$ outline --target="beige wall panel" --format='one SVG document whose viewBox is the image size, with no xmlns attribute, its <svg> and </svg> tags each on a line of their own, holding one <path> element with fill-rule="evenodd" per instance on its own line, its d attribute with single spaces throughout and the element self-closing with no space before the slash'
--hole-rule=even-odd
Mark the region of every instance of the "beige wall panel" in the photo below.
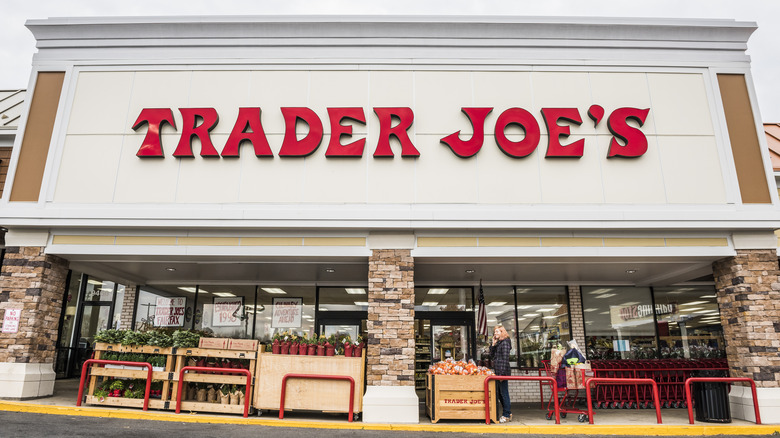
<svg viewBox="0 0 780 438">
<path fill-rule="evenodd" d="M 571 238 L 541 237 L 541 247 L 600 247 L 604 245 L 603 238 Z"/>
<path fill-rule="evenodd" d="M 589 76 L 593 104 L 601 105 L 605 111 L 604 117 L 596 128 L 598 134 L 611 135 L 608 129 L 608 117 L 615 109 L 623 107 L 630 107 L 642 109 L 649 108 L 649 112 L 645 123 L 641 129 L 646 135 L 653 135 L 655 131 L 655 123 L 654 118 L 655 110 L 650 98 L 647 76 L 645 73 L 609 73 L 591 72 Z M 587 108 L 582 108 L 584 123 L 594 124 L 587 114 Z M 639 127 L 633 122 L 629 122 L 632 126 Z"/>
<path fill-rule="evenodd" d="M 363 237 L 304 237 L 303 242 L 304 246 L 366 246 L 366 239 Z"/>
<path fill-rule="evenodd" d="M 478 237 L 478 243 L 480 247 L 540 247 L 540 237 Z"/>
<path fill-rule="evenodd" d="M 533 92 L 533 111 L 530 105 L 521 106 L 528 110 L 538 118 L 543 132 L 546 132 L 541 114 L 541 108 L 577 108 L 583 121 L 582 125 L 578 126 L 567 124 L 571 129 L 572 137 L 580 138 L 584 135 L 594 134 L 595 130 L 587 115 L 587 110 L 592 103 L 588 73 L 582 72 L 534 72 L 531 77 Z"/>
<path fill-rule="evenodd" d="M 239 237 L 177 237 L 177 245 L 190 246 L 239 246 Z"/>
<path fill-rule="evenodd" d="M 369 117 L 373 116 L 372 110 L 368 107 L 369 79 L 369 71 L 312 71 L 310 75 L 310 108 L 318 114 L 322 122 L 325 134 L 331 132 L 327 108 L 348 107 L 363 107 L 367 122 Z M 365 134 L 368 126 L 352 121 L 345 121 L 344 125 L 349 125 L 353 127 L 353 133 Z M 350 141 L 345 138 L 345 144 Z M 327 142 L 322 144 L 327 147 Z"/>
<path fill-rule="evenodd" d="M 280 111 L 280 107 L 304 107 L 309 106 L 309 72 L 305 71 L 252 71 L 251 76 L 249 98 L 250 102 L 256 102 L 262 109 L 261 117 L 266 134 L 284 134 L 284 120 Z M 321 118 L 323 115 L 318 114 Z"/>
<path fill-rule="evenodd" d="M 597 136 L 586 136 L 583 157 L 579 158 L 546 158 L 540 157 L 542 202 L 547 203 L 604 203 L 604 194 L 600 174 L 602 164 L 607 159 L 598 152 Z M 537 153 L 546 153 L 547 145 L 547 137 L 543 135 Z M 563 143 L 568 145 L 571 141 L 571 137 Z"/>
<path fill-rule="evenodd" d="M 649 73 L 648 78 L 652 103 L 651 111 L 655 117 L 656 131 L 658 135 L 713 135 L 712 120 L 703 78 L 701 74 L 675 74 Z"/>
<path fill-rule="evenodd" d="M 193 149 L 195 158 L 181 159 L 176 198 L 176 203 L 233 203 L 238 201 L 241 176 L 241 160 L 233 158 L 204 158 L 199 156 L 200 146 L 198 140 L 193 140 Z M 214 145 L 224 144 L 228 135 L 211 135 Z M 248 156 L 246 148 L 243 152 Z"/>
<path fill-rule="evenodd" d="M 478 239 L 475 237 L 417 237 L 417 247 L 474 247 L 478 246 Z"/>
<path fill-rule="evenodd" d="M 305 177 L 303 183 L 302 201 L 309 203 L 366 203 L 366 176 L 367 158 L 325 158 L 325 143 L 315 153 L 305 158 Z M 329 141 L 329 136 L 325 136 L 323 143 Z M 289 158 L 289 160 L 301 160 L 298 158 Z"/>
<path fill-rule="evenodd" d="M 542 127 L 542 121 L 541 114 L 533 109 L 533 93 L 531 85 L 531 72 L 474 72 L 473 76 L 474 98 L 474 107 L 490 107 L 494 110 L 488 115 L 485 125 L 486 134 L 493 135 L 495 128 L 495 123 L 500 114 L 508 108 L 518 107 L 526 109 L 533 114 Z M 462 124 L 471 125 L 464 114 Z"/>
<path fill-rule="evenodd" d="M 374 107 L 408 107 L 412 108 L 415 106 L 414 85 L 415 76 L 414 72 L 408 71 L 371 71 L 369 74 L 369 104 L 372 112 Z"/>
<path fill-rule="evenodd" d="M 435 134 L 443 137 L 459 130 L 465 134 L 472 132 L 470 124 L 460 108 L 473 106 L 473 96 L 472 75 L 468 72 L 415 72 L 415 104 L 413 108 L 415 113 L 415 131 L 419 134 Z"/>
<path fill-rule="evenodd" d="M 119 168 L 114 196 L 114 203 L 175 203 L 180 160 L 171 155 L 180 137 L 175 134 L 162 136 L 163 147 L 166 152 L 164 158 L 140 158 L 135 155 L 142 142 L 146 132 L 125 137 L 121 153 Z"/>
<path fill-rule="evenodd" d="M 132 127 L 143 108 L 171 108 L 176 124 L 176 131 L 167 124 L 161 133 L 165 134 L 171 134 L 182 131 L 182 120 L 179 108 L 190 107 L 192 71 L 154 71 L 144 72 L 140 71 L 134 73 L 133 85 L 127 118 L 125 122 L 125 133 L 132 133 Z M 176 142 L 164 149 L 164 153 L 169 156 L 175 150 Z M 144 125 L 138 132 L 143 134 L 147 133 Z M 138 146 L 142 145 L 139 141 Z"/>
<path fill-rule="evenodd" d="M 218 134 L 229 134 L 234 126 L 240 107 L 256 107 L 262 104 L 250 99 L 250 71 L 193 71 L 189 103 L 187 107 L 196 108 L 213 108 L 217 110 L 219 117 L 219 122 L 211 133 Z M 225 142 L 215 144 L 216 149 L 221 152 Z"/>
<path fill-rule="evenodd" d="M 480 203 L 499 204 L 511 204 L 540 203 L 542 199 L 541 192 L 539 163 L 541 155 L 539 148 L 529 156 L 522 158 L 512 158 L 503 153 L 496 144 L 493 136 L 486 136 L 482 149 L 472 160 L 476 159 L 478 174 L 478 194 Z"/>
<path fill-rule="evenodd" d="M 601 167 L 605 203 L 648 204 L 666 203 L 666 194 L 656 138 L 652 136 L 648 138 L 648 151 L 643 155 L 636 158 L 607 157 L 609 146 L 612 136 L 597 136 L 599 150 L 598 155 L 602 160 Z"/>
<path fill-rule="evenodd" d="M 115 243 L 117 245 L 160 245 L 171 246 L 177 244 L 177 237 L 171 236 L 116 236 Z"/>
<path fill-rule="evenodd" d="M 56 245 L 113 245 L 115 242 L 115 236 L 99 236 L 77 235 L 58 235 L 52 237 L 52 243 Z"/>
<path fill-rule="evenodd" d="M 134 72 L 81 72 L 78 76 L 76 88 L 68 126 L 68 134 L 114 134 L 123 133 L 131 130 L 132 126 L 126 124 L 128 116 L 128 105 L 133 87 Z"/>
<path fill-rule="evenodd" d="M 303 237 L 242 237 L 240 240 L 240 246 L 303 246 Z"/>
<path fill-rule="evenodd" d="M 708 204 L 706 203 L 721 204 L 726 203 L 726 197 L 715 137 L 671 137 L 659 136 L 657 138 L 666 189 L 666 196 L 669 203 Z"/>
<path fill-rule="evenodd" d="M 478 176 L 477 160 L 471 159 L 463 159 L 453 154 L 448 147 L 440 142 L 440 137 L 435 135 L 417 135 L 417 145 L 422 157 L 417 160 L 416 199 L 417 203 L 478 203 Z"/>
<path fill-rule="evenodd" d="M 372 128 L 364 155 L 367 166 L 367 173 L 366 188 L 367 195 L 366 203 L 415 203 L 416 171 L 418 158 L 402 158 L 400 154 L 401 148 L 397 141 L 391 139 L 391 146 L 395 156 L 391 158 L 374 159 L 373 154 L 378 137 L 378 129 Z M 419 149 L 414 137 L 410 137 L 415 145 Z"/>
<path fill-rule="evenodd" d="M 275 157 L 257 158 L 249 147 L 242 147 L 240 160 L 241 164 L 239 202 L 299 203 L 302 199 L 306 167 L 305 159 L 293 158 L 281 158 L 277 156 L 283 136 L 279 135 L 268 135 L 268 139 Z"/>
<path fill-rule="evenodd" d="M 112 136 L 98 135 L 69 135 L 66 139 L 59 171 L 57 184 L 54 197 L 54 202 L 95 203 L 113 203 L 113 197 L 124 136 L 116 135 Z"/>
</svg>

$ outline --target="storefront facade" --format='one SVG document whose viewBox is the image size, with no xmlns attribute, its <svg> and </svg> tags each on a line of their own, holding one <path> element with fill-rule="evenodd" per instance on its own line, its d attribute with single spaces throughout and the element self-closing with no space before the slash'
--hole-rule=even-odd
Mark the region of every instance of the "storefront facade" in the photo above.
<svg viewBox="0 0 780 438">
<path fill-rule="evenodd" d="M 71 374 L 96 328 L 170 325 L 265 341 L 277 328 L 269 315 L 277 297 L 301 299 L 300 332 L 365 334 L 368 345 L 364 421 L 417 421 L 416 383 L 422 363 L 451 355 L 479 359 L 483 346 L 475 319 L 480 295 L 485 298 L 489 327 L 500 322 L 513 330 L 516 367 L 537 367 L 551 341 L 575 339 L 597 358 L 727 356 L 732 375 L 754 378 L 767 405 L 777 397 L 780 369 L 777 297 L 777 195 L 763 138 L 745 48 L 755 24 L 727 21 L 484 18 L 183 18 L 34 20 L 27 24 L 39 42 L 26 107 L 12 155 L 0 224 L 8 228 L 0 308 L 22 311 L 17 331 L 0 335 L 0 363 L 14 385 L 4 397 L 31 397 L 51 394 L 55 359 Z M 158 299 L 180 298 L 181 317 L 162 323 L 155 318 Z M 238 299 L 242 311 L 218 319 L 219 304 Z M 743 403 L 741 392 L 732 391 L 732 403 Z"/>
</svg>

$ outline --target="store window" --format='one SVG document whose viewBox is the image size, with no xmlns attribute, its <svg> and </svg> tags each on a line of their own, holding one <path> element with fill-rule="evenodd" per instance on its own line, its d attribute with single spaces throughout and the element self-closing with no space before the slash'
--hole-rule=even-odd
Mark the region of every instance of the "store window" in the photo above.
<svg viewBox="0 0 780 438">
<path fill-rule="evenodd" d="M 367 289 L 363 287 L 345 288 L 325 287 L 319 288 L 319 311 L 367 311 L 368 307 Z"/>
<path fill-rule="evenodd" d="M 565 345 L 571 338 L 571 334 L 567 292 L 565 288 L 559 287 L 530 287 L 516 286 L 517 322 L 516 328 L 519 340 L 517 357 L 519 367 L 538 368 L 542 366 L 542 360 L 550 358 L 550 349 L 558 344 Z M 490 318 L 490 310 L 487 314 Z"/>
<path fill-rule="evenodd" d="M 517 363 L 517 335 L 515 317 L 515 308 L 514 287 L 508 286 L 502 287 L 485 287 L 482 289 L 485 302 L 485 306 L 487 318 L 487 328 L 488 334 L 487 339 L 481 336 L 477 336 L 477 349 L 479 359 L 488 358 L 489 350 L 494 328 L 498 324 L 502 324 L 510 336 L 512 346 L 510 353 L 510 363 Z M 478 312 L 474 311 L 476 319 L 478 316 Z M 475 320 L 475 324 L 478 328 L 478 321 Z"/>
<path fill-rule="evenodd" d="M 623 287 L 582 287 L 582 301 L 585 324 L 587 351 L 586 356 L 590 359 L 648 359 L 657 357 L 657 352 L 651 288 Z"/>
<path fill-rule="evenodd" d="M 415 311 L 470 311 L 473 309 L 472 302 L 472 296 L 473 292 L 472 288 L 443 288 L 439 287 L 431 288 L 422 288 L 415 288 Z"/>
<path fill-rule="evenodd" d="M 711 287 L 681 287 L 657 288 L 653 290 L 655 299 L 660 358 L 684 358 L 688 359 L 725 357 L 725 341 L 718 308 L 715 288 Z"/>
<path fill-rule="evenodd" d="M 138 295 L 135 316 L 135 329 L 143 331 L 157 328 L 178 329 L 189 329 L 193 327 L 193 318 L 198 322 L 199 317 L 193 310 L 196 288 L 195 286 L 160 286 L 156 287 L 142 286 Z"/>
<path fill-rule="evenodd" d="M 315 320 L 316 286 L 297 286 L 261 285 L 258 289 L 257 321 L 255 334 L 255 338 L 263 342 L 270 342 L 274 334 L 286 332 L 300 336 L 306 335 L 310 337 L 315 335 Z"/>
<path fill-rule="evenodd" d="M 253 330 L 255 314 L 255 285 L 207 285 L 199 287 L 197 304 L 195 328 L 214 335 L 215 337 L 244 339 L 253 338 Z"/>
</svg>

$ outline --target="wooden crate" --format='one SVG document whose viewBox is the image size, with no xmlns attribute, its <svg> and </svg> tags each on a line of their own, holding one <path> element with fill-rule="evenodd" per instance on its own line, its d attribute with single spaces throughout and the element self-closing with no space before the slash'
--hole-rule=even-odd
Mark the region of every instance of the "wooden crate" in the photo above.
<svg viewBox="0 0 780 438">
<path fill-rule="evenodd" d="M 187 362 L 191 357 L 200 358 L 239 359 L 249 359 L 249 372 L 254 372 L 258 354 L 257 350 L 235 350 L 200 348 L 177 348 L 174 353 L 176 357 L 176 365 L 172 377 L 172 390 L 171 400 L 168 404 L 169 409 L 176 409 L 176 398 L 179 382 L 179 373 L 183 367 L 187 366 Z M 236 405 L 225 405 L 218 403 L 199 402 L 190 400 L 182 400 L 181 410 L 192 412 L 207 412 L 244 414 L 244 404 Z M 246 385 L 246 376 L 239 375 L 208 374 L 189 372 L 184 375 L 184 382 L 224 384 Z M 250 385 L 245 390 L 245 397 L 249 397 L 250 405 L 254 386 L 254 373 Z"/>
<path fill-rule="evenodd" d="M 351 376 L 355 382 L 353 412 L 362 412 L 362 400 L 364 388 L 365 360 L 365 348 L 362 357 L 356 358 L 341 356 L 306 356 L 263 353 L 258 356 L 254 405 L 255 409 L 278 410 L 280 405 L 282 379 L 284 375 L 290 373 Z M 290 379 L 287 383 L 285 410 L 308 410 L 344 413 L 349 412 L 349 381 L 297 379 Z"/>
<path fill-rule="evenodd" d="M 434 375 L 428 373 L 426 377 L 426 411 L 432 422 L 436 423 L 442 419 L 470 419 L 485 420 L 484 383 L 486 376 Z M 495 381 L 490 381 L 489 386 L 490 408 L 490 417 L 493 422 L 497 422 L 496 395 Z"/>
<path fill-rule="evenodd" d="M 163 381 L 162 395 L 160 399 L 150 399 L 149 407 L 155 409 L 166 409 L 168 401 L 171 395 L 171 373 L 175 363 L 173 353 L 175 349 L 168 347 L 138 346 L 125 346 L 118 344 L 96 343 L 94 348 L 95 352 L 94 359 L 101 359 L 106 352 L 154 354 L 167 356 L 165 371 L 155 371 L 152 375 L 152 380 L 159 380 Z M 146 379 L 148 374 L 145 368 L 137 370 L 113 368 L 105 368 L 94 364 L 90 370 L 89 386 L 86 392 L 86 404 L 143 408 L 143 399 L 130 399 L 122 397 L 105 397 L 102 401 L 93 395 L 97 385 L 98 379 L 111 378 Z"/>
</svg>

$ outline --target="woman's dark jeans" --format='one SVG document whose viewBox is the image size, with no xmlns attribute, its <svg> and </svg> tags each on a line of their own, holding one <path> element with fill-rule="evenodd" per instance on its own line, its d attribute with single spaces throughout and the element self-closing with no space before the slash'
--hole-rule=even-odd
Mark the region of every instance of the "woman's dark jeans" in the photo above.
<svg viewBox="0 0 780 438">
<path fill-rule="evenodd" d="M 510 400 L 507 380 L 497 380 L 496 385 L 498 394 L 498 398 L 502 406 L 503 411 L 502 416 L 509 419 L 511 412 Z"/>
</svg>

